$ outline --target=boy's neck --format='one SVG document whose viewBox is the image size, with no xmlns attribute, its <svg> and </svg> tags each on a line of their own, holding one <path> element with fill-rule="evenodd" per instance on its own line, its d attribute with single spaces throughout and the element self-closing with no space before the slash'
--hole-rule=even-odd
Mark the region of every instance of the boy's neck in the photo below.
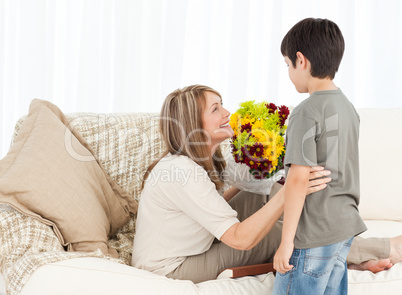
<svg viewBox="0 0 402 295">
<path fill-rule="evenodd" d="M 337 90 L 338 88 L 334 83 L 332 79 L 324 79 L 312 77 L 309 79 L 308 86 L 308 91 L 310 95 L 315 92 L 318 91 L 333 90 Z"/>
</svg>

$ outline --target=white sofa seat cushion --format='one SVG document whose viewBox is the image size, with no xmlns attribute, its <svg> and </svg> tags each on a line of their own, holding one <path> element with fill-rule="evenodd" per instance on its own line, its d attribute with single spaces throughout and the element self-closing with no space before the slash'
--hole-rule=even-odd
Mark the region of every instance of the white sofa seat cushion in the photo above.
<svg viewBox="0 0 402 295">
<path fill-rule="evenodd" d="M 274 278 L 272 274 L 267 274 L 256 277 L 245 277 L 234 280 L 230 279 L 226 279 L 209 281 L 198 284 L 194 284 L 190 281 L 186 280 L 177 280 L 171 279 L 132 267 L 103 259 L 95 258 L 77 258 L 41 266 L 36 270 L 22 290 L 21 295 L 41 294 L 42 295 L 52 295 L 56 294 L 60 295 L 83 294 L 87 295 L 134 294 L 159 294 L 168 295 L 187 294 L 185 295 L 196 294 L 215 295 L 222 294 L 257 294 L 266 295 L 270 294 L 272 289 Z"/>
<path fill-rule="evenodd" d="M 183 294 L 189 295 L 194 294 L 208 295 L 235 294 L 252 294 L 271 295 L 275 277 L 272 273 L 251 277 L 244 277 L 236 279 L 225 279 L 209 281 L 197 284 L 184 280 L 174 280 L 145 271 L 125 265 L 98 258 L 76 258 L 68 260 L 45 265 L 36 270 L 22 290 L 21 295 L 39 294 L 44 295 L 57 295 L 83 294 L 87 295 L 132 294 L 172 295 Z M 398 263 L 390 270 L 374 274 L 368 271 L 349 271 L 349 295 L 399 294 L 402 287 L 402 263 Z"/>
<path fill-rule="evenodd" d="M 402 292 L 402 263 L 398 263 L 389 270 L 374 274 L 369 271 L 348 270 L 349 288 L 349 295 L 364 295 L 375 294 L 400 295 Z M 365 220 L 368 230 L 361 235 L 363 238 L 376 237 L 393 237 L 402 234 L 402 223 L 397 221 L 377 220 Z"/>
<path fill-rule="evenodd" d="M 236 279 L 227 279 L 213 280 L 197 284 L 184 280 L 174 280 L 132 267 L 103 259 L 89 257 L 91 258 L 77 258 L 45 265 L 37 269 L 23 288 L 21 295 L 37 294 L 48 295 L 58 294 L 62 295 L 79 294 L 93 295 L 126 294 L 132 293 L 157 295 L 162 294 L 203 294 L 207 295 L 234 294 L 262 294 L 267 295 L 271 294 L 275 278 L 272 273 L 251 277 L 244 277 Z M 349 295 L 399 294 L 402 287 L 402 263 L 398 263 L 389 270 L 375 274 L 368 271 L 361 271 L 349 270 Z M 362 236 L 367 237 L 392 237 L 402 233 L 402 222 L 370 220 L 366 222 L 368 229 Z M 47 288 L 44 288 L 44 282 L 50 282 L 45 284 Z"/>
<path fill-rule="evenodd" d="M 372 295 L 376 294 L 399 295 L 402 293 L 402 263 L 398 263 L 389 270 L 374 274 L 370 271 L 366 271 L 348 270 L 348 287 L 349 288 L 348 293 L 350 295 Z"/>
</svg>

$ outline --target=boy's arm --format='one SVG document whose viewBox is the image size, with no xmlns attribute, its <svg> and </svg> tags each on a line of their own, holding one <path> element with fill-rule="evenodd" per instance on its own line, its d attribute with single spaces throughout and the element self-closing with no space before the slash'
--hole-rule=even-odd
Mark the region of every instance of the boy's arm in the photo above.
<svg viewBox="0 0 402 295">
<path fill-rule="evenodd" d="M 301 166 L 292 164 L 289 170 L 285 184 L 285 195 L 284 218 L 281 243 L 274 258 L 274 268 L 279 272 L 284 273 L 292 269 L 293 266 L 289 264 L 289 260 L 293 251 L 294 245 L 294 238 L 306 196 L 305 193 L 308 186 L 310 170 L 310 166 Z"/>
</svg>

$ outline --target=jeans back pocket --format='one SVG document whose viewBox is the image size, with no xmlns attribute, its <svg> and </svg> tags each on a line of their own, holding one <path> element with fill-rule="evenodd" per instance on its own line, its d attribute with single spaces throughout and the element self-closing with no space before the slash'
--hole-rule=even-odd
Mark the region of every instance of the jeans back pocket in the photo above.
<svg viewBox="0 0 402 295">
<path fill-rule="evenodd" d="M 332 271 L 333 266 L 337 260 L 340 250 L 342 246 L 342 243 L 337 243 L 326 246 L 306 249 L 305 253 L 304 266 L 303 272 L 314 277 L 319 277 L 324 275 Z"/>
</svg>

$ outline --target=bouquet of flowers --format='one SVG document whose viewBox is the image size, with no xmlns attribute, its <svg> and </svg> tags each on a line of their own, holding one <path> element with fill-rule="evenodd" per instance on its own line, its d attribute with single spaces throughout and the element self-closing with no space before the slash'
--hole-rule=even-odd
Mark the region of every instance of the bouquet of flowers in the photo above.
<svg viewBox="0 0 402 295">
<path fill-rule="evenodd" d="M 230 117 L 230 125 L 234 131 L 234 135 L 231 140 L 231 152 L 233 157 L 228 161 L 229 183 L 241 189 L 261 193 L 268 194 L 273 184 L 284 176 L 283 165 L 283 161 L 285 153 L 285 146 L 284 137 L 287 126 L 286 127 L 285 122 L 289 114 L 289 109 L 284 105 L 277 107 L 274 103 L 247 101 L 240 104 L 240 108 Z"/>
</svg>

